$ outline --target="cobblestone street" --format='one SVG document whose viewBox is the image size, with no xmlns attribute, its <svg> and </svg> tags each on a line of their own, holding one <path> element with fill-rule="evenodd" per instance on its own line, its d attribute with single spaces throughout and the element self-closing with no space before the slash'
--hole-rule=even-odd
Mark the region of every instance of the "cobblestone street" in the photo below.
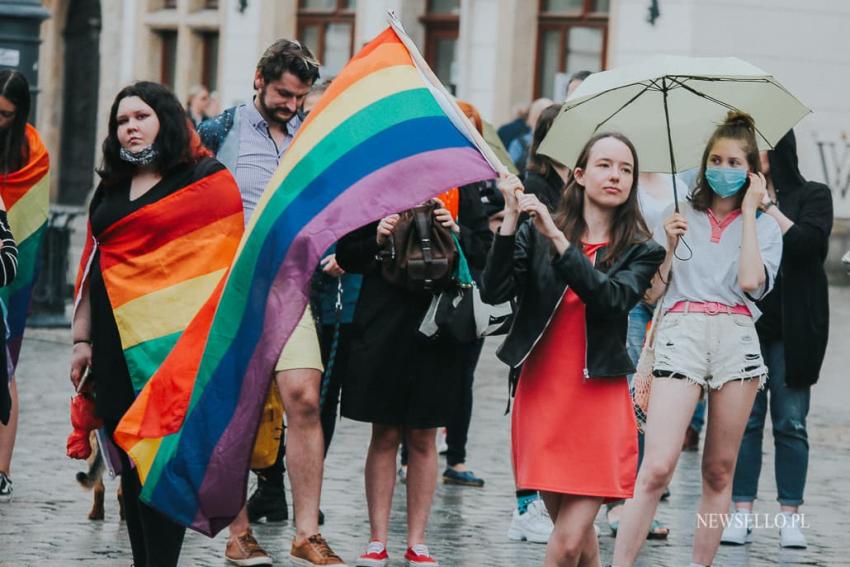
<svg viewBox="0 0 850 567">
<path fill-rule="evenodd" d="M 0 504 L 0 566 L 129 566 L 131 561 L 125 528 L 118 520 L 114 480 L 108 480 L 106 521 L 96 522 L 86 519 L 92 496 L 79 488 L 73 476 L 86 465 L 65 458 L 70 386 L 68 381 L 69 335 L 67 331 L 30 331 L 24 345 L 18 380 L 22 406 L 20 427 L 12 474 L 16 487 L 12 503 Z M 470 436 L 468 465 L 488 482 L 482 490 L 438 485 L 429 532 L 431 550 L 444 566 L 528 566 L 542 564 L 544 545 L 509 542 L 505 536 L 514 502 L 509 453 L 509 419 L 504 414 L 507 393 L 504 367 L 493 356 L 498 340 L 489 341 L 476 376 L 474 416 Z M 847 467 L 850 455 L 850 387 L 846 384 L 850 327 L 850 288 L 831 288 L 832 310 L 831 344 L 821 382 L 814 388 L 809 425 L 811 454 L 805 511 L 809 549 L 802 551 L 779 550 L 777 529 L 758 529 L 753 544 L 742 548 L 721 547 L 715 566 L 817 565 L 830 566 L 850 565 L 850 520 L 842 508 L 850 489 Z M 366 425 L 345 420 L 339 424 L 327 463 L 322 507 L 328 517 L 323 532 L 342 557 L 351 562 L 366 543 L 369 534 L 363 483 L 363 469 L 369 429 Z M 672 528 L 668 542 L 649 542 L 638 565 L 647 566 L 687 566 L 699 491 L 699 453 L 684 453 L 672 484 L 670 500 L 660 505 L 660 519 Z M 187 533 L 181 566 L 222 566 L 226 532 L 212 540 L 195 533 Z M 293 531 L 291 523 L 257 525 L 256 537 L 276 559 L 276 565 L 288 565 L 288 550 Z M 404 485 L 396 488 L 389 548 L 393 567 L 401 567 L 404 550 Z M 765 442 L 766 457 L 757 512 L 776 514 L 772 442 Z M 603 517 L 598 518 L 603 560 L 609 563 L 614 543 Z"/>
</svg>

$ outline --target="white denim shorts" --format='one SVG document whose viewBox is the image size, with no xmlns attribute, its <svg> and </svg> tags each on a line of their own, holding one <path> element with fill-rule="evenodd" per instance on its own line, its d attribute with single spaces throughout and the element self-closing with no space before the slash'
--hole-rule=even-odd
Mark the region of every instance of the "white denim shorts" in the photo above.
<svg viewBox="0 0 850 567">
<path fill-rule="evenodd" d="M 748 315 L 721 313 L 712 315 L 701 313 L 668 312 L 663 317 L 655 339 L 655 363 L 653 369 L 654 376 L 686 379 L 705 388 L 718 389 L 729 381 L 759 379 L 760 387 L 764 384 L 768 370 L 762 358 L 759 340 L 752 317 Z"/>
</svg>

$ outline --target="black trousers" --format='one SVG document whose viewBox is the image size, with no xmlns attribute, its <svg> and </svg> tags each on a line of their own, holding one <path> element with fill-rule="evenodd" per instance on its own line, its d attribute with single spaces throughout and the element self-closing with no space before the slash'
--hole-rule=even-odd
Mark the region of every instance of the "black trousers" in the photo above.
<svg viewBox="0 0 850 567">
<path fill-rule="evenodd" d="M 335 425 L 338 418 L 338 411 L 342 384 L 347 366 L 347 362 L 350 339 L 350 324 L 340 324 L 334 360 L 330 362 L 330 356 L 336 332 L 336 325 L 323 325 L 320 334 L 320 339 L 323 362 L 326 368 L 332 364 L 328 382 L 324 392 L 321 409 L 321 422 L 323 431 L 325 455 L 327 455 L 335 430 Z"/>
<path fill-rule="evenodd" d="M 456 411 L 450 414 L 450 419 L 447 424 L 446 441 L 448 449 L 446 455 L 447 465 L 451 467 L 466 462 L 466 448 L 471 420 L 473 403 L 473 389 L 474 375 L 484 342 L 483 338 L 476 341 L 462 346 L 463 352 L 463 368 L 462 373 L 463 387 L 457 401 Z"/>
<path fill-rule="evenodd" d="M 186 528 L 140 501 L 141 484 L 135 470 L 131 468 L 129 457 L 119 448 L 122 471 L 121 478 L 122 495 L 124 501 L 125 519 L 130 541 L 135 567 L 177 567 Z M 111 438 L 118 423 L 113 421 L 106 424 Z"/>
</svg>

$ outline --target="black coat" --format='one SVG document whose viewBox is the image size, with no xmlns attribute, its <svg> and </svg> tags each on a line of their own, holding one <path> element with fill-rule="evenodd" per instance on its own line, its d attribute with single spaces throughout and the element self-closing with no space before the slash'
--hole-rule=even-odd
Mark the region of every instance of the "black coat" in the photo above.
<svg viewBox="0 0 850 567">
<path fill-rule="evenodd" d="M 417 332 L 433 296 L 429 293 L 416 293 L 386 282 L 381 274 L 380 263 L 375 259 L 380 247 L 376 242 L 377 223 L 373 223 L 343 237 L 337 244 L 336 259 L 345 272 L 363 274 L 363 281 L 351 328 L 351 340 L 344 387 L 350 390 L 379 382 L 378 376 L 401 375 L 417 380 L 431 380 L 437 385 L 443 380 L 459 385 L 462 371 L 462 359 L 460 345 L 442 336 L 431 340 Z M 492 236 L 479 194 L 478 183 L 460 188 L 458 225 L 462 228 L 458 239 L 472 271 L 483 269 Z"/>
<path fill-rule="evenodd" d="M 758 304 L 764 314 L 756 324 L 760 337 L 765 340 L 784 340 L 786 384 L 791 387 L 809 387 L 817 382 L 826 350 L 829 326 L 828 282 L 824 268 L 833 221 L 832 194 L 826 185 L 805 180 L 799 172 L 794 133 L 790 131 L 769 154 L 770 176 L 776 192 L 779 210 L 795 223 L 783 236 L 783 254 L 776 282 L 772 292 Z"/>
<path fill-rule="evenodd" d="M 634 365 L 626 350 L 626 338 L 629 312 L 640 300 L 650 285 L 651 279 L 664 259 L 666 251 L 653 241 L 632 245 L 608 266 L 602 263 L 606 249 L 602 248 L 597 253 L 594 266 L 577 246 L 570 246 L 561 257 L 553 257 L 551 243 L 528 221 L 521 225 L 515 235 L 508 236 L 496 235 L 482 279 L 482 299 L 488 303 L 497 304 L 517 297 L 519 303 L 510 332 L 497 354 L 500 359 L 513 368 L 523 363 L 545 331 L 569 285 L 586 305 L 587 346 L 585 376 L 594 378 L 605 377 L 620 377 L 634 372 Z"/>
</svg>

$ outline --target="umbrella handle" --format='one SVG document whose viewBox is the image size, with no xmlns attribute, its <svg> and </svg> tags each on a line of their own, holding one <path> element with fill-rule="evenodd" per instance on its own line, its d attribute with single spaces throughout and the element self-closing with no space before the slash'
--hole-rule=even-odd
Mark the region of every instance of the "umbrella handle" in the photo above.
<svg viewBox="0 0 850 567">
<path fill-rule="evenodd" d="M 679 207 L 677 186 L 676 179 L 676 175 L 677 171 L 673 147 L 668 106 L 668 93 L 669 89 L 667 85 L 667 80 L 665 76 L 662 80 L 663 103 L 664 109 L 669 153 L 671 165 L 671 173 L 673 177 L 673 186 L 674 208 L 677 213 L 680 211 Z"/>
</svg>

